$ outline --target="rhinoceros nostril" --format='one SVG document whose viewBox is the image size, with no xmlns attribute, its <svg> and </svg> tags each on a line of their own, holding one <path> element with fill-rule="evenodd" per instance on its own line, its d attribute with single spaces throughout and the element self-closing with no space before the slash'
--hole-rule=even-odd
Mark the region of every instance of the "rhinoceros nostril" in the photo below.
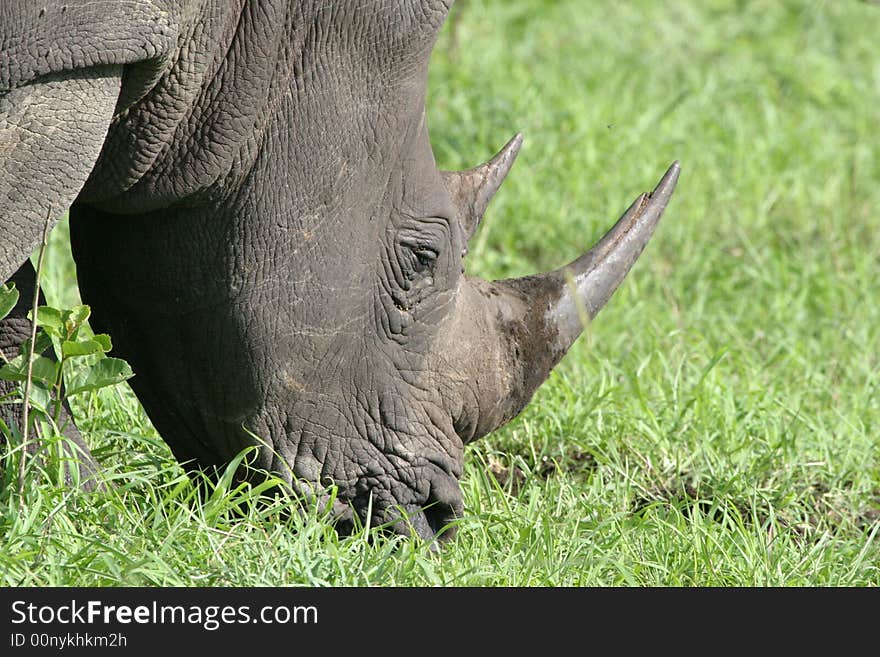
<svg viewBox="0 0 880 657">
<path fill-rule="evenodd" d="M 455 534 L 458 528 L 454 521 L 460 517 L 460 514 L 452 505 L 436 501 L 424 508 L 424 515 L 431 532 L 431 536 L 437 538 L 442 542 L 450 540 Z"/>
<path fill-rule="evenodd" d="M 453 506 L 439 502 L 434 502 L 407 514 L 406 521 L 397 530 L 401 533 L 408 533 L 427 541 L 431 541 L 431 547 L 436 550 L 438 542 L 443 543 L 451 539 L 457 531 L 457 527 L 454 522 L 460 515 Z"/>
<path fill-rule="evenodd" d="M 423 517 L 430 537 L 435 538 L 442 542 L 447 541 L 453 537 L 457 530 L 456 522 L 462 515 L 463 506 L 459 484 L 457 479 L 444 473 L 433 478 L 429 495 L 422 508 Z"/>
<path fill-rule="evenodd" d="M 438 542 L 443 543 L 453 538 L 458 529 L 456 521 L 462 517 L 463 506 L 459 487 L 457 481 L 447 481 L 448 477 L 441 477 L 433 482 L 427 500 L 419 506 L 411 507 L 406 515 L 405 532 L 432 542 L 432 547 L 436 548 Z"/>
</svg>

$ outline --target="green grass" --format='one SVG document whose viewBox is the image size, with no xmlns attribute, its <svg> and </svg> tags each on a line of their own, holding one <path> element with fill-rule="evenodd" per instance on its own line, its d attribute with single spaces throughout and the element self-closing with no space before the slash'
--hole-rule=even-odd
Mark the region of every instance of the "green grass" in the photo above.
<svg viewBox="0 0 880 657">
<path fill-rule="evenodd" d="M 246 490 L 218 491 L 208 504 L 198 504 L 191 486 L 124 386 L 79 401 L 86 437 L 116 485 L 110 492 L 91 495 L 55 488 L 34 474 L 23 504 L 10 492 L 0 493 L 0 583 L 43 585 L 402 585 L 875 586 L 880 584 L 880 223 L 880 70 L 876 46 L 880 9 L 862 2 L 810 0 L 634 2 L 460 0 L 436 47 L 429 87 L 429 121 L 439 166 L 464 169 L 486 159 L 519 129 L 527 140 L 513 172 L 488 213 L 467 262 L 469 272 L 493 279 L 555 268 L 584 251 L 640 192 L 651 188 L 672 159 L 682 161 L 682 179 L 662 224 L 629 278 L 518 419 L 468 449 L 463 483 L 466 511 L 456 540 L 436 555 L 419 542 L 365 532 L 340 540 L 317 512 L 288 515 L 289 502 L 258 506 Z M 72 303 L 69 267 L 56 254 L 49 272 L 50 302 Z"/>
</svg>

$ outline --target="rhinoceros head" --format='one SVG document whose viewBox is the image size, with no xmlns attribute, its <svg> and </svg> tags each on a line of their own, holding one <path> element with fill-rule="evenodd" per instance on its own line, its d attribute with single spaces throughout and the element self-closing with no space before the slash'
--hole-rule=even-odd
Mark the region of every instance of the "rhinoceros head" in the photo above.
<svg viewBox="0 0 880 657">
<path fill-rule="evenodd" d="M 177 47 L 161 61 L 123 76 L 121 98 L 101 156 L 72 213 L 72 238 L 84 298 L 93 306 L 95 325 L 113 334 L 116 350 L 135 367 L 134 388 L 159 431 L 182 461 L 203 467 L 220 466 L 249 444 L 261 445 L 257 465 L 281 474 L 303 490 L 337 486 L 337 508 L 344 524 L 355 516 L 430 538 L 463 512 L 459 482 L 465 445 L 515 417 L 628 272 L 654 230 L 675 186 L 679 167 L 673 164 L 653 193 L 640 196 L 598 245 L 565 267 L 543 275 L 489 282 L 465 275 L 464 256 L 487 205 L 509 171 L 523 140 L 517 135 L 491 161 L 465 172 L 440 171 L 431 150 L 425 111 L 428 58 L 450 2 L 295 3 L 263 1 L 227 5 L 228 17 L 181 18 L 175 29 Z M 150 88 L 126 91 L 127 79 Z"/>
</svg>

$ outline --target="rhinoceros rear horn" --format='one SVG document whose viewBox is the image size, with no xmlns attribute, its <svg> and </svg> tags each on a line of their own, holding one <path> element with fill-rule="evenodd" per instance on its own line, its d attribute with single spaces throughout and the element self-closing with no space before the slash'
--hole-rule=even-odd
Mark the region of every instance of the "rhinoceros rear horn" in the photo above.
<svg viewBox="0 0 880 657">
<path fill-rule="evenodd" d="M 466 244 L 476 231 L 491 200 L 500 187 L 510 170 L 520 150 L 523 139 L 521 134 L 517 133 L 491 160 L 467 171 L 441 171 L 442 178 L 457 210 L 459 220 L 462 230 L 465 244 L 463 252 L 467 252 Z"/>
</svg>

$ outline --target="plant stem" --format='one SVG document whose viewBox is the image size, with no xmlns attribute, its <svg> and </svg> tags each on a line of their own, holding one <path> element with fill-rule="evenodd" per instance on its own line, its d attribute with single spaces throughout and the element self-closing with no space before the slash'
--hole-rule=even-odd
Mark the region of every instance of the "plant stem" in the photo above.
<svg viewBox="0 0 880 657">
<path fill-rule="evenodd" d="M 57 378 L 53 386 L 55 393 L 55 400 L 53 418 L 55 426 L 58 427 L 60 421 L 62 408 L 63 408 L 63 370 L 65 360 L 62 353 L 61 359 L 59 361 Z"/>
<path fill-rule="evenodd" d="M 29 426 L 30 422 L 29 411 L 30 392 L 32 381 L 32 371 L 37 329 L 37 311 L 39 303 L 39 295 L 41 274 L 51 220 L 52 207 L 50 206 L 47 212 L 42 235 L 36 271 L 36 277 L 32 302 L 32 321 L 27 371 L 23 396 L 23 405 L 22 450 L 19 462 L 18 491 L 19 497 L 23 496 L 27 456 L 27 449 L 29 437 Z"/>
</svg>

